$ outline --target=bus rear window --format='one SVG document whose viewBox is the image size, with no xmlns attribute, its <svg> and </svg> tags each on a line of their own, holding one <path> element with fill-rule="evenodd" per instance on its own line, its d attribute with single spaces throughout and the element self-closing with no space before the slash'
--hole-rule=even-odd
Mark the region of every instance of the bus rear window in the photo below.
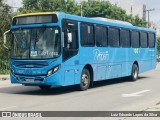
<svg viewBox="0 0 160 120">
<path fill-rule="evenodd" d="M 15 17 L 13 20 L 12 26 L 13 25 L 19 25 L 34 24 L 49 23 L 54 23 L 58 22 L 58 19 L 56 14 L 52 14 L 48 15 L 33 15 L 29 16 Z"/>
</svg>

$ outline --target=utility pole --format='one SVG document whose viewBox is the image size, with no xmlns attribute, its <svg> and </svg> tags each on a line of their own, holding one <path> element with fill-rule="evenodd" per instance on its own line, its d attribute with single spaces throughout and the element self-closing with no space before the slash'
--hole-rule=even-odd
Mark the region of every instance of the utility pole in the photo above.
<svg viewBox="0 0 160 120">
<path fill-rule="evenodd" d="M 131 10 L 130 8 L 131 12 L 131 21 L 132 23 L 133 11 L 133 4 L 134 6 L 133 0 L 131 0 Z"/>
<path fill-rule="evenodd" d="M 154 7 L 153 9 L 149 9 L 145 11 L 148 12 L 148 29 L 150 27 L 149 23 L 150 25 L 150 12 L 155 10 Z"/>
<path fill-rule="evenodd" d="M 81 12 L 81 16 L 83 16 L 82 4 L 81 2 L 80 6 Z"/>
<path fill-rule="evenodd" d="M 83 15 L 83 4 L 82 0 L 80 0 L 80 5 L 79 3 L 80 7 L 80 13 L 82 17 Z"/>
</svg>

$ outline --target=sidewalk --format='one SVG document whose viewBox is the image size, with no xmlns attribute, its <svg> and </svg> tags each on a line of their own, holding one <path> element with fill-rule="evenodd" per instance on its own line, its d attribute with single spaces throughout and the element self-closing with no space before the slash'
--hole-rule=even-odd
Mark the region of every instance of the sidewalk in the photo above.
<svg viewBox="0 0 160 120">
<path fill-rule="evenodd" d="M 9 74 L 7 75 L 0 75 L 0 81 L 7 80 L 11 79 L 10 78 Z"/>
</svg>

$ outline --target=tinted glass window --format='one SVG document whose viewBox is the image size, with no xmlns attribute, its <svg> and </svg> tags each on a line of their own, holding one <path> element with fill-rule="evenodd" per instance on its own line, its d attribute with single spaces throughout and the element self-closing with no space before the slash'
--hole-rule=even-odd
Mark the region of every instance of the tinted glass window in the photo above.
<svg viewBox="0 0 160 120">
<path fill-rule="evenodd" d="M 69 20 L 63 19 L 62 22 L 62 34 L 63 50 L 63 61 L 65 61 L 70 58 L 74 56 L 78 53 L 78 22 L 76 21 Z"/>
<path fill-rule="evenodd" d="M 156 34 L 150 33 L 148 35 L 149 42 L 149 46 L 150 48 L 154 48 L 155 46 L 155 35 Z"/>
<path fill-rule="evenodd" d="M 140 40 L 142 49 L 143 48 L 147 48 L 148 46 L 148 40 L 147 33 L 143 32 L 140 33 Z"/>
<path fill-rule="evenodd" d="M 77 49 L 78 47 L 78 23 L 76 21 L 68 20 L 63 20 L 62 25 L 63 23 L 62 30 L 63 28 L 64 42 L 63 40 L 64 46 L 63 47 L 71 49 Z"/>
<path fill-rule="evenodd" d="M 92 25 L 85 23 L 81 23 L 80 32 L 81 30 L 81 45 L 84 46 L 91 46 L 95 45 L 94 36 L 94 31 L 93 33 L 94 29 L 93 25 Z"/>
<path fill-rule="evenodd" d="M 114 47 L 119 47 L 119 38 L 120 40 L 119 33 L 119 29 L 115 28 L 109 28 L 108 31 L 108 42 L 109 46 Z"/>
<path fill-rule="evenodd" d="M 140 45 L 139 40 L 139 32 L 133 31 L 131 33 L 131 44 L 133 48 L 139 48 L 139 43 Z"/>
<path fill-rule="evenodd" d="M 121 35 L 120 34 L 121 38 L 120 36 L 120 42 L 122 47 L 130 47 L 130 31 L 128 30 L 124 30 L 122 29 L 120 33 Z"/>
<path fill-rule="evenodd" d="M 96 26 L 95 29 L 95 33 L 96 45 L 100 47 L 104 47 L 107 46 L 107 28 L 100 26 Z"/>
</svg>

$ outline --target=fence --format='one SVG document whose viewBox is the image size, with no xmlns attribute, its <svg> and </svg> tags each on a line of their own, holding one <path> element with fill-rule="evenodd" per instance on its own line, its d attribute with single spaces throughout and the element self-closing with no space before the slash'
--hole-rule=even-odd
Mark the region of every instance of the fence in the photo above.
<svg viewBox="0 0 160 120">
<path fill-rule="evenodd" d="M 9 62 L 9 60 L 4 60 L 0 59 L 0 74 L 8 74 L 10 69 Z"/>
</svg>

